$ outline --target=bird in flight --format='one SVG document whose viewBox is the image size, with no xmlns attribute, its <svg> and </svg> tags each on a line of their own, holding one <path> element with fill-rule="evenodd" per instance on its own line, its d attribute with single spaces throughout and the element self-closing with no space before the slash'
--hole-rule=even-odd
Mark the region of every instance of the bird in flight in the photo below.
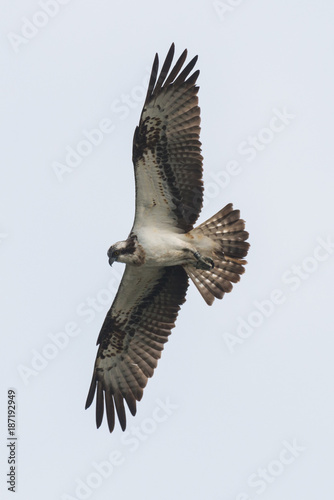
<svg viewBox="0 0 334 500">
<path fill-rule="evenodd" d="M 109 265 L 116 261 L 127 264 L 116 296 L 103 324 L 97 341 L 98 349 L 92 380 L 85 407 L 90 407 L 96 392 L 96 425 L 100 427 L 105 409 L 110 433 L 114 428 L 116 411 L 122 430 L 126 428 L 125 400 L 132 415 L 136 414 L 136 402 L 141 400 L 144 388 L 152 375 L 176 320 L 181 304 L 185 302 L 189 277 L 208 305 L 232 290 L 232 283 L 238 282 L 244 270 L 245 258 L 249 247 L 247 231 L 238 211 L 230 203 L 205 222 L 194 228 L 202 207 L 203 193 L 201 144 L 199 140 L 200 120 L 196 81 L 200 71 L 192 72 L 197 60 L 197 55 L 182 69 L 187 56 L 187 49 L 183 52 L 173 67 L 174 45 L 172 43 L 159 75 L 159 61 L 157 53 L 154 60 L 147 93 L 139 123 L 135 130 L 133 141 L 133 158 L 136 192 L 134 224 L 127 239 L 116 243 L 108 250 Z"/>
</svg>

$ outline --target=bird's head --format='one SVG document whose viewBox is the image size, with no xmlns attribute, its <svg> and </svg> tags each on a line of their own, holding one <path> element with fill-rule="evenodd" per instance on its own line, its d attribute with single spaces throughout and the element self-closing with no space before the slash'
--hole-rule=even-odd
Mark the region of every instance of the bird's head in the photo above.
<svg viewBox="0 0 334 500">
<path fill-rule="evenodd" d="M 110 247 L 107 253 L 109 261 L 110 267 L 115 261 L 119 261 L 122 262 L 122 257 L 126 251 L 127 247 L 127 243 L 126 241 L 122 241 L 116 243 Z"/>
<path fill-rule="evenodd" d="M 107 253 L 109 260 L 109 264 L 112 265 L 116 261 L 124 263 L 134 262 L 133 261 L 136 250 L 137 245 L 136 243 L 136 239 L 129 237 L 127 240 L 118 242 L 110 247 Z"/>
</svg>

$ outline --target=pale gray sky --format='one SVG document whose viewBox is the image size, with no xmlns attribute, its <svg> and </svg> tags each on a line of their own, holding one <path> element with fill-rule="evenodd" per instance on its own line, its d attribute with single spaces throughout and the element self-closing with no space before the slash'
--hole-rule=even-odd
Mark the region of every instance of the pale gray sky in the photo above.
<svg viewBox="0 0 334 500">
<path fill-rule="evenodd" d="M 13 498 L 6 482 L 9 470 L 6 426 L 7 390 L 14 387 L 17 397 L 17 500 L 125 499 L 130 498 L 191 500 L 253 500 L 261 497 L 269 500 L 326 498 L 332 489 L 333 411 L 333 373 L 332 280 L 334 264 L 333 195 L 333 4 L 329 1 L 273 0 L 173 1 L 163 4 L 147 0 L 135 3 L 100 1 L 22 0 L 2 3 L 0 48 L 3 62 L 2 93 L 2 177 L 0 189 L 1 348 L 1 498 Z M 157 370 L 145 389 L 136 417 L 129 416 L 126 434 L 118 426 L 111 436 L 105 423 L 96 431 L 94 408 L 83 410 L 96 354 L 95 342 L 123 270 L 121 263 L 109 268 L 106 253 L 111 244 L 126 237 L 133 223 L 134 185 L 131 157 L 132 141 L 155 52 L 162 61 L 174 40 L 177 56 L 188 47 L 189 57 L 198 56 L 205 185 L 205 202 L 201 222 L 231 201 L 240 210 L 250 234 L 250 248 L 246 273 L 231 294 L 209 308 L 192 285 Z"/>
</svg>

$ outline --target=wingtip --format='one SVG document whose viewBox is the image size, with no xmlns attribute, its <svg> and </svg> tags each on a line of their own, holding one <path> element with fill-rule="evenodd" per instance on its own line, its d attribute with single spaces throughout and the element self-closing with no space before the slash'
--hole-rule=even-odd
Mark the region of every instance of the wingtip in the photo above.
<svg viewBox="0 0 334 500">
<path fill-rule="evenodd" d="M 104 405 L 103 390 L 102 383 L 98 381 L 97 390 L 96 413 L 96 425 L 98 429 L 101 425 L 103 419 L 104 411 Z"/>
<path fill-rule="evenodd" d="M 170 47 L 167 54 L 167 57 L 170 56 L 173 58 L 175 50 L 175 46 L 174 42 L 173 42 Z"/>
<path fill-rule="evenodd" d="M 112 396 L 109 391 L 106 395 L 106 405 L 107 421 L 110 434 L 111 433 L 113 432 L 115 425 L 115 418 L 114 405 Z"/>
<path fill-rule="evenodd" d="M 87 397 L 85 405 L 85 409 L 88 409 L 91 405 L 94 399 L 95 394 L 96 386 L 95 374 L 94 373 L 92 379 L 91 383 Z"/>
<path fill-rule="evenodd" d="M 185 48 L 182 53 L 180 57 L 182 57 L 186 58 L 188 54 L 188 50 L 189 49 Z"/>
</svg>

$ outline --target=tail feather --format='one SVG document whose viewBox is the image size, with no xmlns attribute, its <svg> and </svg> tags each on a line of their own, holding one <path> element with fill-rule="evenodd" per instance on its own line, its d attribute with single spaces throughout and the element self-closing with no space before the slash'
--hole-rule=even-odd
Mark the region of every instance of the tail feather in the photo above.
<svg viewBox="0 0 334 500">
<path fill-rule="evenodd" d="M 215 298 L 222 299 L 225 293 L 226 292 L 230 292 L 232 289 L 232 284 L 227 280 L 219 276 L 219 272 L 214 273 L 213 271 L 200 270 L 190 266 L 185 266 L 185 270 L 197 288 L 208 305 L 212 304 Z"/>
<path fill-rule="evenodd" d="M 249 247 L 249 243 L 245 241 L 249 236 L 248 232 L 244 230 L 245 226 L 245 222 L 241 219 L 239 210 L 233 210 L 233 204 L 228 204 L 216 214 L 206 221 L 191 231 L 191 236 L 204 236 L 208 237 L 216 243 L 216 248 L 211 255 L 206 256 L 212 258 L 214 262 L 214 268 L 211 270 L 202 270 L 190 265 L 183 266 L 187 273 L 203 297 L 207 304 L 211 305 L 215 298 L 221 299 L 224 295 L 232 290 L 233 284 L 240 280 L 240 275 L 245 272 L 244 266 L 247 262 L 241 258 L 246 257 Z"/>
</svg>

